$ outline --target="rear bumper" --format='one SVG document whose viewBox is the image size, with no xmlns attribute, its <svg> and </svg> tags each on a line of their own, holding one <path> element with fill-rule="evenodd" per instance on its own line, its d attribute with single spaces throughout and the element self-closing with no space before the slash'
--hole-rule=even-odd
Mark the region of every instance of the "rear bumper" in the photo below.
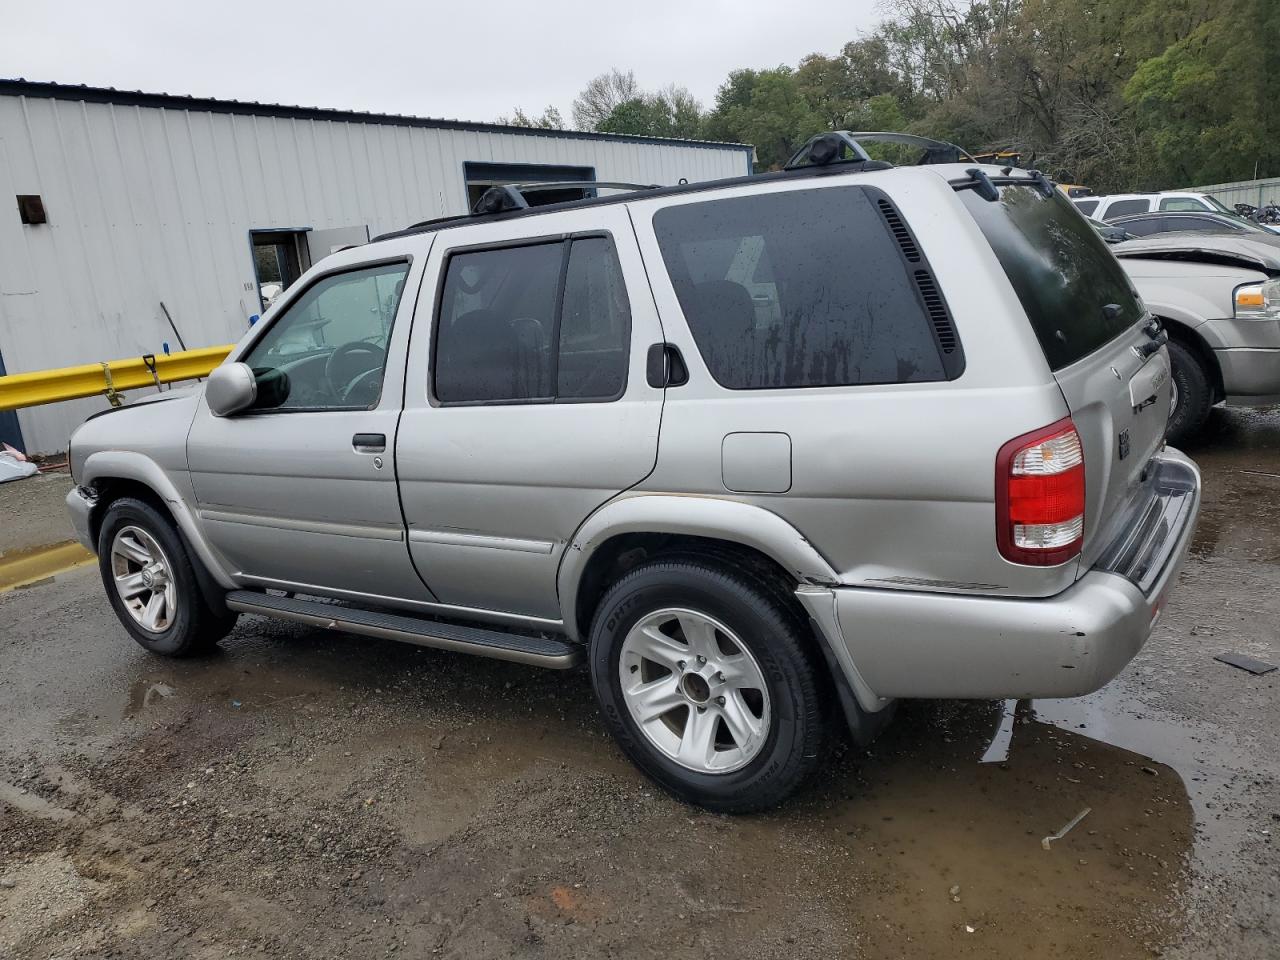
<svg viewBox="0 0 1280 960">
<path fill-rule="evenodd" d="M 1120 672 L 1150 636 L 1189 549 L 1200 507 L 1200 477 L 1194 463 L 1171 449 L 1154 460 L 1156 497 L 1150 506 L 1105 554 L 1102 561 L 1063 593 L 1042 600 L 852 588 L 833 588 L 834 618 L 815 618 L 838 656 L 863 707 L 872 711 L 892 698 L 960 698 L 989 699 L 1079 696 L 1100 688 Z"/>
</svg>

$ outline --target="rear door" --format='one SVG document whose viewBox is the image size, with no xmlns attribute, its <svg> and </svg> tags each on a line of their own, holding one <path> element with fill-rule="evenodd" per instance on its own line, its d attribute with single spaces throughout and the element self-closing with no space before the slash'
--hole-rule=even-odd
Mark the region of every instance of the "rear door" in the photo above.
<svg viewBox="0 0 1280 960">
<path fill-rule="evenodd" d="M 1171 384 L 1167 350 L 1150 350 L 1151 338 L 1144 328 L 1149 317 L 1127 275 L 1096 233 L 1055 190 L 1047 197 L 1032 184 L 1000 187 L 1000 199 L 988 202 L 971 189 L 959 194 L 987 238 L 1020 299 L 1069 408 L 1085 452 L 1086 508 L 1081 573 L 1091 566 L 1136 495 L 1148 460 L 1162 445 L 1171 407 Z"/>
<path fill-rule="evenodd" d="M 526 219 L 453 228 L 439 233 L 427 267 L 428 283 L 418 303 L 397 452 L 397 467 L 410 550 L 416 569 L 442 603 L 552 621 L 562 619 L 555 585 L 559 562 L 575 530 L 598 506 L 649 475 L 656 460 L 663 391 L 646 382 L 645 353 L 662 335 L 627 211 L 619 205 L 530 216 Z M 513 225 L 525 236 L 512 240 Z"/>
</svg>

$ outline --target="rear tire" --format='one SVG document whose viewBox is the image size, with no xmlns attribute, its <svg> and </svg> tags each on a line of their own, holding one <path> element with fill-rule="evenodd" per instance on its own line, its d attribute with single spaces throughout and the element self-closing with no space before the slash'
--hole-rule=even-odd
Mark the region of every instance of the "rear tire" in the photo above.
<svg viewBox="0 0 1280 960">
<path fill-rule="evenodd" d="M 750 573 L 701 559 L 682 558 L 651 561 L 629 572 L 608 591 L 598 608 L 591 628 L 589 658 L 592 681 L 607 727 L 633 762 L 657 783 L 683 800 L 718 812 L 743 813 L 763 810 L 782 802 L 814 771 L 823 756 L 828 727 L 822 663 L 803 620 L 777 593 Z M 653 690 L 653 706 L 645 697 Z"/>
<path fill-rule="evenodd" d="M 1202 430 L 1208 419 L 1213 400 L 1212 379 L 1199 358 L 1191 349 L 1171 339 L 1168 344 L 1174 392 L 1174 402 L 1166 432 L 1168 440 L 1176 445 L 1193 438 Z"/>
<path fill-rule="evenodd" d="M 191 558 L 171 520 L 149 503 L 133 498 L 121 498 L 108 506 L 99 532 L 98 551 L 100 573 L 109 599 L 123 627 L 142 646 L 152 653 L 174 657 L 185 657 L 208 651 L 235 626 L 237 614 L 219 615 L 209 608 L 200 591 Z"/>
</svg>

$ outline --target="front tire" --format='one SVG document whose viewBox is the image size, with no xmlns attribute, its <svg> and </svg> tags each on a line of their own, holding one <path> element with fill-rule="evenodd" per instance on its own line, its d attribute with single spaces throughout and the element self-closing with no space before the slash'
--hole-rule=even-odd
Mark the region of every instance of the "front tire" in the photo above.
<svg viewBox="0 0 1280 960">
<path fill-rule="evenodd" d="M 784 801 L 815 769 L 822 757 L 828 727 L 820 663 L 804 621 L 782 593 L 754 575 L 697 558 L 649 561 L 621 578 L 602 599 L 591 628 L 589 658 L 593 685 L 609 730 L 640 769 L 677 797 L 718 812 L 741 813 L 763 810 Z"/>
<path fill-rule="evenodd" d="M 235 626 L 236 615 L 218 616 L 203 600 L 188 552 L 172 522 L 152 505 L 134 498 L 122 498 L 110 504 L 103 519 L 98 540 L 99 569 L 106 592 L 121 624 L 140 645 L 153 653 L 174 657 L 189 656 L 209 650 Z"/>
<path fill-rule="evenodd" d="M 1170 340 L 1168 344 L 1174 393 L 1174 403 L 1165 435 L 1171 443 L 1178 445 L 1196 436 L 1204 427 L 1208 419 L 1213 399 L 1213 390 L 1210 374 L 1193 351 L 1177 341 Z"/>
</svg>

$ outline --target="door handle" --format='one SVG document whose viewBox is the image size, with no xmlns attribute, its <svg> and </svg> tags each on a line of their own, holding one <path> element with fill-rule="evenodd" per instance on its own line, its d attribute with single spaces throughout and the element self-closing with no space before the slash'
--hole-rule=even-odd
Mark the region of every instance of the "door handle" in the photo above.
<svg viewBox="0 0 1280 960">
<path fill-rule="evenodd" d="M 386 451 L 386 436 L 382 433 L 358 433 L 353 436 L 352 445 L 355 452 L 368 453 L 381 453 Z"/>
</svg>

